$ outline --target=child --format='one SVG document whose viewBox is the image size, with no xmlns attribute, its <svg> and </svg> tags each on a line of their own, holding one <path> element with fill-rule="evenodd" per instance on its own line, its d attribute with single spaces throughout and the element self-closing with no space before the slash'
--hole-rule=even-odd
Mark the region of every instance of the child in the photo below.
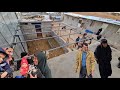
<svg viewBox="0 0 120 90">
<path fill-rule="evenodd" d="M 14 58 L 12 57 L 13 53 L 13 48 L 9 47 L 11 48 L 5 48 L 5 51 L 8 55 L 7 61 L 10 66 L 13 66 L 15 64 L 13 62 Z"/>
<path fill-rule="evenodd" d="M 29 68 L 29 65 L 27 60 L 24 56 L 21 61 L 21 63 L 20 72 L 22 76 L 27 77 Z"/>
<path fill-rule="evenodd" d="M 0 48 L 0 75 L 1 73 L 0 78 L 12 78 L 13 76 L 12 72 L 13 72 L 11 68 L 10 69 L 10 65 L 6 62 L 5 58 L 8 57 L 7 53 L 5 52 L 3 48 Z"/>
</svg>

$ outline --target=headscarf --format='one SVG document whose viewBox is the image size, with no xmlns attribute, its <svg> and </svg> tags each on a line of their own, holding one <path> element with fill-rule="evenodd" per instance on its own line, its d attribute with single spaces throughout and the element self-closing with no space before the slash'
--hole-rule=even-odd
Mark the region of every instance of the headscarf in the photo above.
<svg viewBox="0 0 120 90">
<path fill-rule="evenodd" d="M 43 74 L 45 72 L 46 64 L 47 60 L 46 62 L 47 59 L 45 53 L 44 53 L 41 51 L 35 54 L 36 58 L 37 56 L 38 61 L 38 65 L 37 66 L 41 71 Z"/>
<path fill-rule="evenodd" d="M 51 75 L 51 71 L 48 66 L 47 62 L 47 58 L 45 53 L 42 51 L 39 52 L 34 55 L 36 56 L 38 60 L 38 65 L 36 65 L 38 69 L 39 68 L 41 72 L 45 77 L 46 78 L 51 78 L 52 76 Z"/>
</svg>

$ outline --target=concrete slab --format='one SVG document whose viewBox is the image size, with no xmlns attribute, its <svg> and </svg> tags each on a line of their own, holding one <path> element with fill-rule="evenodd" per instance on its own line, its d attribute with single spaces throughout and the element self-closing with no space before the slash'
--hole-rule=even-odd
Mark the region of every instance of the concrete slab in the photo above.
<svg viewBox="0 0 120 90">
<path fill-rule="evenodd" d="M 76 52 L 78 51 L 73 51 L 66 54 L 62 55 L 61 55 L 58 57 L 53 58 L 49 60 L 48 59 L 48 64 L 50 68 L 52 73 L 52 77 L 55 78 L 78 78 L 79 75 L 74 72 L 74 68 L 75 64 Z M 108 77 L 111 78 L 120 78 L 120 69 L 117 68 L 118 59 L 117 61 L 117 59 L 119 55 L 119 51 L 115 50 L 112 48 L 112 53 L 113 51 L 112 56 L 113 58 L 111 62 L 112 66 L 112 70 L 113 70 L 112 76 Z M 97 63 L 96 62 L 95 72 L 94 73 L 94 77 L 92 78 L 100 78 L 99 71 Z M 96 47 L 99 43 L 100 42 L 95 42 L 94 40 L 94 44 L 92 44 L 88 47 L 93 51 L 94 51 Z"/>
<path fill-rule="evenodd" d="M 75 63 L 75 61 L 77 50 L 75 50 L 70 52 L 66 54 L 64 54 L 59 56 L 48 60 L 48 64 L 51 70 L 52 76 L 54 78 L 77 78 L 80 76 L 76 73 L 75 73 L 74 69 Z M 111 63 L 112 65 L 112 69 L 113 71 L 112 76 L 108 77 L 111 78 L 120 78 L 120 69 L 117 68 L 118 61 L 117 59 L 120 54 L 120 51 L 116 50 L 117 49 L 112 48 L 112 53 L 113 51 L 112 56 L 113 58 Z M 93 79 L 94 78 L 100 78 L 99 71 L 97 63 L 96 63 L 94 75 Z M 90 50 L 94 51 L 96 47 L 96 46 L 100 43 L 96 41 L 92 41 L 95 43 L 93 43 L 89 46 Z M 19 71 L 17 71 L 13 74 L 15 78 L 16 75 L 20 75 Z"/>
</svg>

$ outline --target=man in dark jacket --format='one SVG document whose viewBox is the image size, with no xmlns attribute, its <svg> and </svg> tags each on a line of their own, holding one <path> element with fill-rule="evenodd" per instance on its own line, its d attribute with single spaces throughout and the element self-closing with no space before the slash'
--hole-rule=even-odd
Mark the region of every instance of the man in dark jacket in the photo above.
<svg viewBox="0 0 120 90">
<path fill-rule="evenodd" d="M 102 36 L 103 35 L 98 35 L 97 38 L 98 41 Z"/>
<path fill-rule="evenodd" d="M 9 78 L 9 74 L 11 78 L 12 76 L 12 72 L 13 72 L 11 68 L 10 69 L 10 65 L 6 62 L 8 61 L 5 61 L 5 58 L 9 57 L 8 56 L 4 49 L 2 48 L 0 48 L 0 78 L 6 78 L 8 76 Z"/>
<path fill-rule="evenodd" d="M 78 43 L 80 39 L 79 35 L 76 39 L 75 47 L 78 46 Z"/>
<path fill-rule="evenodd" d="M 98 35 L 102 32 L 102 28 L 100 28 L 96 34 L 97 35 Z"/>
<path fill-rule="evenodd" d="M 101 41 L 101 45 L 98 45 L 94 53 L 96 58 L 96 60 L 99 65 L 99 70 L 101 78 L 108 78 L 108 76 L 111 76 L 112 72 L 111 65 L 112 55 L 112 51 L 110 47 L 107 43 L 107 40 L 106 39 L 102 39 Z"/>
</svg>

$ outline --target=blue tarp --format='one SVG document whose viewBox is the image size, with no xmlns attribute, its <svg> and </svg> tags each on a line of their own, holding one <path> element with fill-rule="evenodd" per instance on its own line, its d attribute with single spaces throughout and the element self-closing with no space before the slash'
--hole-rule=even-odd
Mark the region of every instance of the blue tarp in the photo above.
<svg viewBox="0 0 120 90">
<path fill-rule="evenodd" d="M 14 78 L 26 78 L 22 76 L 21 76 L 17 76 Z"/>
<path fill-rule="evenodd" d="M 85 30 L 86 33 L 90 33 L 92 34 L 95 33 L 90 30 Z"/>
</svg>

